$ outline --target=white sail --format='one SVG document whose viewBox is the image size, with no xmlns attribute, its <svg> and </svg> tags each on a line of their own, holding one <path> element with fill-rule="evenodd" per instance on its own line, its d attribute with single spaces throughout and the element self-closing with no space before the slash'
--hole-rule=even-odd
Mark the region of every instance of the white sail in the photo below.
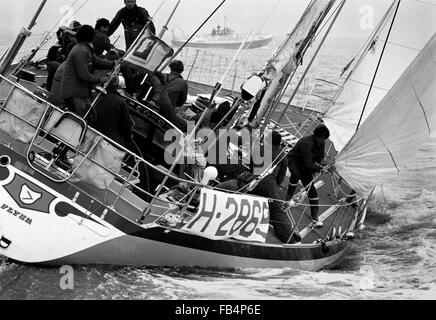
<svg viewBox="0 0 436 320">
<path fill-rule="evenodd" d="M 366 120 L 355 135 L 337 156 L 336 165 L 338 173 L 361 195 L 367 196 L 373 187 L 383 183 L 402 172 L 406 167 L 412 163 L 418 150 L 436 131 L 436 32 L 430 41 Z"/>
<path fill-rule="evenodd" d="M 380 31 L 375 33 L 373 45 L 365 52 L 363 57 L 357 60 L 355 68 L 349 76 L 344 86 L 336 98 L 332 107 L 326 114 L 324 118 L 325 123 L 331 132 L 331 138 L 336 148 L 339 152 L 351 138 L 356 131 L 375 72 L 391 25 L 392 20 L 395 16 L 394 24 L 387 44 L 363 115 L 362 122 L 366 119 L 418 54 L 436 31 L 436 0 L 427 0 L 423 1 L 413 0 L 402 0 L 395 17 L 396 1 L 391 7 L 382 25 Z"/>
<path fill-rule="evenodd" d="M 304 47 L 308 45 L 312 39 L 320 24 L 334 4 L 336 0 L 312 0 L 302 17 L 295 28 L 265 68 L 265 72 L 264 76 L 270 81 L 269 85 L 257 114 L 261 118 L 271 106 L 274 99 L 282 88 L 287 78 L 297 69 L 297 52 L 304 51 Z"/>
</svg>

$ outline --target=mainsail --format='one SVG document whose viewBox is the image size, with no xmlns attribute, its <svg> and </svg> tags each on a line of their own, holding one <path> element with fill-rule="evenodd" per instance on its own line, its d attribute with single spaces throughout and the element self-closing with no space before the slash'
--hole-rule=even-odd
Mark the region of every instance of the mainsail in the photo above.
<svg viewBox="0 0 436 320">
<path fill-rule="evenodd" d="M 361 195 L 367 196 L 373 187 L 383 183 L 399 173 L 414 161 L 417 151 L 436 131 L 436 32 L 429 42 L 365 121 L 354 136 L 338 155 L 336 161 L 336 167 L 339 174 Z"/>
<path fill-rule="evenodd" d="M 324 120 L 331 132 L 331 139 L 339 152 L 355 133 L 369 92 L 369 96 L 362 119 L 364 121 L 388 92 L 436 31 L 436 0 L 402 0 L 396 13 L 396 9 L 399 0 L 395 0 L 389 9 L 383 20 L 375 31 L 362 55 L 355 62 L 353 68 L 342 89 L 338 94 L 332 107 L 324 116 Z M 379 61 L 380 63 L 372 89 L 371 86 Z M 393 20 L 393 26 L 386 44 L 386 40 Z M 383 57 L 381 55 L 385 46 Z"/>
<path fill-rule="evenodd" d="M 311 43 L 325 17 L 333 6 L 336 0 L 312 0 L 297 25 L 264 69 L 264 77 L 270 81 L 267 89 L 257 113 L 260 119 L 264 116 L 269 108 L 273 107 L 274 99 L 277 97 L 280 90 L 284 88 L 286 82 L 295 71 L 300 60 Z"/>
</svg>

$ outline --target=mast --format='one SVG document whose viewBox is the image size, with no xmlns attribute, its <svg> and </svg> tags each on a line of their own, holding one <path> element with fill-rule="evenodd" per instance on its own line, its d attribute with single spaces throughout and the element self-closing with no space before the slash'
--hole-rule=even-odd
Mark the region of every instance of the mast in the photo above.
<svg viewBox="0 0 436 320">
<path fill-rule="evenodd" d="M 258 122 L 255 127 L 260 125 L 259 119 L 262 119 L 270 110 L 275 108 L 280 100 L 280 96 L 284 95 L 284 91 L 295 74 L 302 59 L 309 46 L 326 16 L 333 6 L 336 0 L 312 0 L 308 6 L 292 32 L 287 37 L 287 38 L 260 73 L 260 74 L 268 83 L 266 91 L 260 101 L 257 101 L 258 109 L 256 113 L 258 117 Z"/>
<path fill-rule="evenodd" d="M 10 50 L 2 61 L 0 67 L 0 74 L 4 76 L 9 68 L 13 62 L 15 58 L 25 41 L 27 37 L 31 36 L 31 30 L 36 24 L 36 22 L 39 16 L 47 1 L 48 0 L 42 0 L 42 1 L 27 28 L 22 28 Z"/>
<path fill-rule="evenodd" d="M 319 53 L 319 52 L 328 36 L 339 15 L 342 10 L 346 0 L 342 0 L 334 17 L 333 20 L 330 25 L 325 34 L 312 58 L 303 74 L 286 106 L 283 111 L 278 121 L 280 123 L 286 113 L 287 109 L 291 104 L 301 86 L 312 66 Z M 268 121 L 271 116 L 272 112 L 271 112 L 266 122 L 268 122 Z"/>
</svg>

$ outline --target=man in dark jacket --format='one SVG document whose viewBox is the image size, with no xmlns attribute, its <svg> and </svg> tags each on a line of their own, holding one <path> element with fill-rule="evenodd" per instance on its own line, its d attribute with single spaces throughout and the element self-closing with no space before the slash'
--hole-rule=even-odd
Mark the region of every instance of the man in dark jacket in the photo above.
<svg viewBox="0 0 436 320">
<path fill-rule="evenodd" d="M 100 99 L 96 106 L 97 119 L 95 127 L 98 131 L 119 144 L 127 148 L 132 145 L 132 123 L 129 112 L 129 108 L 124 98 L 121 97 L 117 92 L 120 82 L 120 77 L 116 77 L 111 82 L 107 89 L 107 95 Z"/>
<path fill-rule="evenodd" d="M 284 243 L 294 242 L 298 242 L 302 239 L 296 229 L 291 239 L 293 225 L 289 216 L 284 211 L 280 202 L 276 201 L 270 200 L 269 204 L 270 214 L 270 223 L 273 225 L 277 238 Z M 267 176 L 261 181 L 258 184 L 252 192 L 253 194 L 270 199 L 280 199 L 279 191 L 279 187 L 283 182 L 286 176 L 287 168 L 287 159 L 285 156 L 276 166 L 272 173 Z M 282 140 L 281 135 L 275 131 L 272 134 L 272 161 L 279 160 L 282 155 L 283 157 L 281 145 Z"/>
<path fill-rule="evenodd" d="M 47 101 L 54 105 L 58 107 L 63 107 L 65 102 L 63 98 L 61 96 L 61 84 L 63 76 L 65 66 L 65 62 L 64 62 L 59 65 L 53 78 L 51 88 L 48 96 Z"/>
<path fill-rule="evenodd" d="M 120 25 L 122 23 L 125 31 L 126 51 L 127 51 L 141 32 L 142 30 L 150 19 L 149 12 L 145 9 L 136 5 L 136 0 L 124 0 L 125 7 L 118 11 L 118 12 L 110 24 L 107 36 L 109 37 L 113 35 Z M 156 31 L 155 27 L 152 21 L 150 20 L 149 29 L 154 35 Z"/>
<path fill-rule="evenodd" d="M 167 89 L 169 97 L 171 100 L 173 105 L 178 108 L 183 106 L 186 103 L 188 95 L 188 87 L 187 82 L 183 79 L 182 74 L 184 70 L 184 66 L 181 60 L 173 60 L 169 66 L 171 71 L 170 74 L 166 74 Z"/>
<path fill-rule="evenodd" d="M 107 81 L 107 77 L 99 77 L 93 74 L 94 68 L 111 69 L 114 67 L 115 63 L 111 61 L 107 61 L 99 58 L 94 55 L 92 47 L 92 43 L 95 33 L 94 29 L 90 26 L 84 24 L 78 31 L 76 36 L 78 43 L 71 51 L 65 63 L 64 71 L 61 86 L 61 96 L 65 101 L 67 109 L 80 115 L 84 115 L 89 105 L 92 94 L 92 85 L 97 84 L 103 84 Z"/>
<path fill-rule="evenodd" d="M 109 38 L 107 35 L 108 29 L 110 24 L 109 20 L 105 19 L 106 18 L 102 18 L 97 20 L 95 27 L 95 36 L 93 40 L 93 44 L 94 52 L 98 57 L 102 56 L 105 51 L 108 52 L 115 49 L 115 48 L 111 43 Z"/>
<path fill-rule="evenodd" d="M 301 138 L 289 153 L 288 156 L 288 167 L 291 173 L 290 181 L 287 194 L 287 200 L 290 200 L 293 196 L 299 181 L 301 181 L 304 187 L 308 186 L 312 183 L 314 173 L 321 171 L 323 168 L 321 163 L 324 159 L 325 153 L 325 141 L 330 137 L 330 133 L 327 127 L 323 125 L 316 127 L 313 135 Z M 318 221 L 319 211 L 318 204 L 319 200 L 317 191 L 313 184 L 309 188 L 308 196 L 311 207 L 311 215 L 313 220 L 317 227 L 322 227 L 322 222 Z"/>
<path fill-rule="evenodd" d="M 46 90 L 50 91 L 52 86 L 53 81 L 56 71 L 60 65 L 66 58 L 66 56 L 63 52 L 62 44 L 64 29 L 60 27 L 56 33 L 58 42 L 49 49 L 47 56 L 47 75 Z"/>
</svg>

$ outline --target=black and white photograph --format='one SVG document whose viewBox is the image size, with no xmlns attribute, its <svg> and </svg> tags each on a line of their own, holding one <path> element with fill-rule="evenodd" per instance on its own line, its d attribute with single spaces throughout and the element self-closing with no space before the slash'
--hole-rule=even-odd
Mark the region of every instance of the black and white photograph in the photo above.
<svg viewBox="0 0 436 320">
<path fill-rule="evenodd" d="M 172 301 L 162 311 L 162 319 L 231 319 L 267 319 L 273 307 L 266 302 L 420 300 L 436 300 L 436 0 L 0 0 L 0 300 Z"/>
</svg>

